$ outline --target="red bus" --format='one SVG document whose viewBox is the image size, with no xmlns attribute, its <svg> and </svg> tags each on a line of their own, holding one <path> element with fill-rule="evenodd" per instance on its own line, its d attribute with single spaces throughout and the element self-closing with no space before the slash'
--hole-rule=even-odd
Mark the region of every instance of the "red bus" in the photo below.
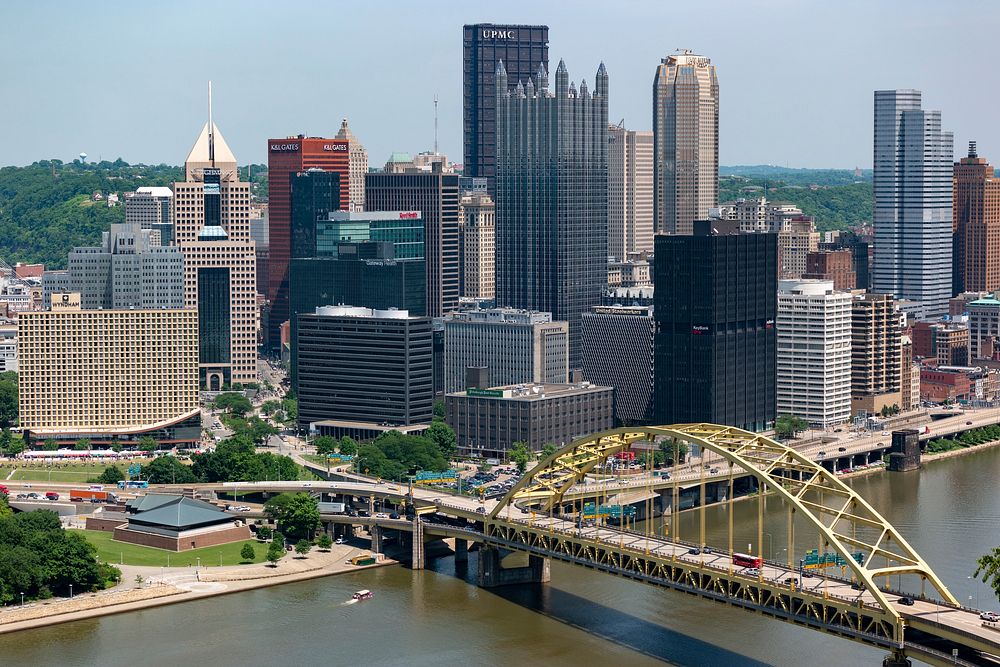
<svg viewBox="0 0 1000 667">
<path fill-rule="evenodd" d="M 739 553 L 734 553 L 732 557 L 732 561 L 734 565 L 742 567 L 749 567 L 760 568 L 762 565 L 762 558 Z"/>
</svg>

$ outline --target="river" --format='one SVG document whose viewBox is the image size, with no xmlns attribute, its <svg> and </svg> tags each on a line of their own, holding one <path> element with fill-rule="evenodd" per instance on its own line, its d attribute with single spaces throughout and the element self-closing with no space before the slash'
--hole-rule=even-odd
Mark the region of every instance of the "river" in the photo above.
<svg viewBox="0 0 1000 667">
<path fill-rule="evenodd" d="M 266 665 L 382 665 L 410 667 L 464 665 L 685 665 L 880 665 L 883 651 L 725 606 L 560 563 L 553 563 L 551 584 L 484 590 L 468 583 L 475 579 L 475 557 L 466 566 L 446 557 L 432 561 L 429 570 L 416 571 L 394 566 L 0 636 L 1 664 L 66 667 L 100 665 L 208 665 L 215 667 Z M 986 586 L 969 579 L 977 556 L 1000 544 L 1000 448 L 932 463 L 910 474 L 881 473 L 852 480 L 851 484 L 896 526 L 959 599 L 987 609 L 1000 607 Z M 778 512 L 767 514 L 768 550 L 780 557 L 785 514 Z M 727 523 L 723 508 L 707 508 L 708 542 L 722 545 Z M 756 519 L 756 501 L 738 502 L 735 518 Z M 346 605 L 352 592 L 363 587 L 376 591 L 372 601 Z M 692 538 L 698 524 L 697 513 L 690 512 L 681 528 Z M 756 528 L 748 528 L 736 544 L 755 539 Z"/>
</svg>

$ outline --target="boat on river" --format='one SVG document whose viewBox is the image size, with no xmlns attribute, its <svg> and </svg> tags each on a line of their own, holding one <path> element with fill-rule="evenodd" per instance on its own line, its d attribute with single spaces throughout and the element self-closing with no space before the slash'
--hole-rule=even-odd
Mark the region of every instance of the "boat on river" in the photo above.
<svg viewBox="0 0 1000 667">
<path fill-rule="evenodd" d="M 352 599 L 360 601 L 364 600 L 373 599 L 373 594 L 369 589 L 364 589 L 356 592 L 352 595 Z"/>
</svg>

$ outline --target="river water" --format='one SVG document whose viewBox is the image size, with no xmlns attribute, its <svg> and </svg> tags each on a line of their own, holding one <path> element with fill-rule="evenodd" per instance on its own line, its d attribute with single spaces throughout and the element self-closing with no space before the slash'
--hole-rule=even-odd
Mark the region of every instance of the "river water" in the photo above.
<svg viewBox="0 0 1000 667">
<path fill-rule="evenodd" d="M 214 667 L 265 665 L 384 665 L 406 667 L 465 665 L 687 665 L 880 665 L 884 652 L 729 607 L 564 564 L 552 563 L 552 583 L 485 590 L 475 587 L 475 554 L 466 567 L 450 558 L 433 560 L 429 570 L 415 571 L 395 566 L 0 636 L 0 665 L 79 666 L 102 665 L 207 665 Z M 882 473 L 854 480 L 850 483 L 901 531 L 959 599 L 981 608 L 998 608 L 986 586 L 969 579 L 977 556 L 1000 544 L 1000 448 L 933 463 L 911 474 Z M 784 512 L 767 513 L 768 552 L 782 558 Z M 722 508 L 707 508 L 708 542 L 724 546 L 727 519 Z M 739 535 L 737 544 L 755 539 L 756 503 L 752 500 L 736 504 L 736 525 L 745 519 L 754 525 Z M 374 600 L 346 605 L 352 592 L 363 587 L 376 591 Z M 695 512 L 686 514 L 681 530 L 694 539 L 699 521 Z"/>
</svg>

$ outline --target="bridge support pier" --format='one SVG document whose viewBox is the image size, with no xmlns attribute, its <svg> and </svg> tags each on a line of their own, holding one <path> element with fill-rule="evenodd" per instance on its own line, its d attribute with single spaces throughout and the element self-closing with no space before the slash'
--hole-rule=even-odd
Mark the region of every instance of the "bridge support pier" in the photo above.
<svg viewBox="0 0 1000 667">
<path fill-rule="evenodd" d="M 549 559 L 538 556 L 521 554 L 508 554 L 516 556 L 526 556 L 527 565 L 517 565 L 504 567 L 503 562 L 505 558 L 501 556 L 500 550 L 494 547 L 482 546 L 479 550 L 478 586 L 486 588 L 507 585 L 531 583 L 548 583 L 551 579 Z"/>
<path fill-rule="evenodd" d="M 415 516 L 413 520 L 413 526 L 411 540 L 411 568 L 415 570 L 421 570 L 425 568 L 425 555 L 424 526 L 419 516 Z"/>
<path fill-rule="evenodd" d="M 455 538 L 455 562 L 468 562 L 468 541 L 463 539 Z"/>
<path fill-rule="evenodd" d="M 373 554 L 383 554 L 382 543 L 383 532 L 381 527 L 373 524 L 370 528 L 371 542 L 371 550 Z"/>
<path fill-rule="evenodd" d="M 912 667 L 912 662 L 907 658 L 902 650 L 895 649 L 884 658 L 882 663 L 883 667 Z"/>
</svg>

